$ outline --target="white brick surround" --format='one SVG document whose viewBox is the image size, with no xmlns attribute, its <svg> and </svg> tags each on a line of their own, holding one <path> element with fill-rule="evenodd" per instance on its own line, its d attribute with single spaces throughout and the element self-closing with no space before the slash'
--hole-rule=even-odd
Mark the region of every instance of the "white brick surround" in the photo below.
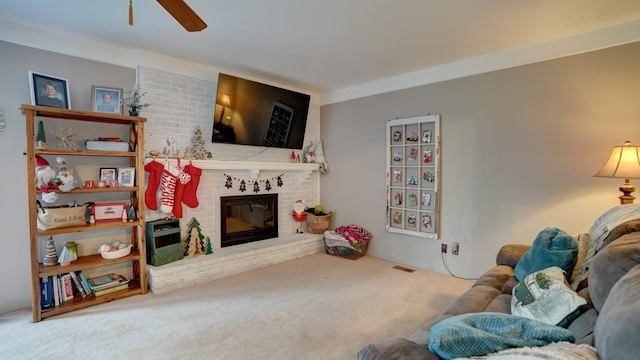
<svg viewBox="0 0 640 360">
<path fill-rule="evenodd" d="M 302 179 L 298 170 L 260 170 L 257 180 L 270 180 L 273 189 L 268 193 L 278 193 L 279 222 L 278 231 L 280 238 L 221 249 L 220 244 L 219 214 L 220 196 L 255 194 L 248 183 L 246 192 L 239 191 L 239 181 L 235 181 L 231 189 L 225 188 L 225 174 L 237 179 L 251 179 L 247 170 L 204 169 L 197 193 L 199 207 L 192 209 L 183 204 L 183 217 L 180 222 L 183 235 L 189 220 L 194 216 L 200 222 L 202 233 L 211 239 L 214 254 L 183 260 L 158 267 L 148 266 L 150 288 L 155 292 L 164 292 L 285 261 L 317 252 L 323 251 L 322 235 L 295 235 L 297 224 L 290 215 L 293 203 L 299 199 L 312 206 L 319 202 L 319 172 L 314 170 L 308 179 Z M 143 100 L 153 105 L 142 110 L 141 115 L 147 118 L 145 126 L 145 151 L 157 150 L 162 151 L 174 147 L 182 154 L 191 142 L 198 124 L 202 130 L 207 150 L 211 152 L 214 160 L 289 163 L 292 150 L 210 143 L 215 101 L 216 79 L 206 80 L 191 78 L 158 70 L 140 67 L 138 71 L 138 82 L 148 95 Z M 319 105 L 310 104 L 304 143 L 319 142 Z M 163 212 L 146 209 L 147 221 L 164 218 Z M 283 186 L 279 188 L 273 179 L 282 174 Z M 267 193 L 262 182 L 260 193 Z M 175 141 L 175 146 L 166 140 Z"/>
</svg>

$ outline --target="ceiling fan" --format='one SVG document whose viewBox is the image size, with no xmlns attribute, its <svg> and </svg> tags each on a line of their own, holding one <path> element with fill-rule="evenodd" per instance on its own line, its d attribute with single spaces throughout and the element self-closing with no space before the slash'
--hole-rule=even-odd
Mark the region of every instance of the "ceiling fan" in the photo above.
<svg viewBox="0 0 640 360">
<path fill-rule="evenodd" d="M 157 0 L 157 2 L 161 4 L 169 14 L 173 16 L 188 32 L 196 32 L 201 31 L 207 27 L 207 24 L 182 0 Z M 132 0 L 130 0 L 129 9 L 129 24 L 133 26 L 133 9 Z"/>
</svg>

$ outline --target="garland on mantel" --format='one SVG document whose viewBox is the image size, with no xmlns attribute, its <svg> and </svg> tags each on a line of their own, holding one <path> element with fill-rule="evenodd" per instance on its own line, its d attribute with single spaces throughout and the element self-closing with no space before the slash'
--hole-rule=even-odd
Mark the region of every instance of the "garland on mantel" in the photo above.
<svg viewBox="0 0 640 360">
<path fill-rule="evenodd" d="M 240 181 L 239 191 L 244 192 L 246 191 L 246 184 L 253 185 L 253 192 L 257 193 L 260 192 L 260 187 L 259 183 L 264 183 L 264 189 L 269 192 L 272 188 L 271 182 L 276 180 L 276 185 L 281 188 L 284 184 L 282 178 L 284 174 L 281 174 L 275 177 L 269 179 L 261 180 L 246 180 L 241 178 L 233 177 L 227 174 L 223 174 L 226 178 L 225 187 L 230 190 L 233 186 L 233 181 Z"/>
</svg>

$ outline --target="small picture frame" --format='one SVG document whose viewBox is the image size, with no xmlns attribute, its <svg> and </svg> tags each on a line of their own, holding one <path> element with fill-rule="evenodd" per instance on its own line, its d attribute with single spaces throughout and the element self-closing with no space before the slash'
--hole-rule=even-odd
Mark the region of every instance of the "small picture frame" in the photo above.
<svg viewBox="0 0 640 360">
<path fill-rule="evenodd" d="M 127 167 L 129 168 L 120 168 L 118 171 L 118 181 L 120 185 L 126 187 L 130 187 L 134 186 L 135 180 L 135 168 L 131 167 Z"/>
<path fill-rule="evenodd" d="M 122 114 L 123 108 L 122 104 L 123 94 L 123 88 L 116 88 L 93 85 L 92 88 L 92 94 L 91 98 L 92 110 L 95 112 L 102 112 L 116 114 Z"/>
<path fill-rule="evenodd" d="M 127 204 L 124 202 L 114 202 L 112 203 L 99 203 L 92 205 L 92 211 L 94 218 L 96 222 L 121 220 L 123 212 L 126 211 Z"/>
<path fill-rule="evenodd" d="M 61 78 L 32 71 L 29 71 L 29 76 L 31 99 L 33 105 L 53 107 L 58 108 L 71 109 L 69 88 L 67 79 Z"/>
<path fill-rule="evenodd" d="M 99 179 L 101 181 L 105 181 L 107 185 L 110 181 L 114 180 L 118 180 L 117 177 L 118 171 L 117 173 L 117 168 L 100 168 Z"/>
</svg>

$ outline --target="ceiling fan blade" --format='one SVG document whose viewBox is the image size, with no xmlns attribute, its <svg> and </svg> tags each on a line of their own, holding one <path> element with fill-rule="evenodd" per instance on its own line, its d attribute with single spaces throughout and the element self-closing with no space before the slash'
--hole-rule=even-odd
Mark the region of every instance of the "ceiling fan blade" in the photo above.
<svg viewBox="0 0 640 360">
<path fill-rule="evenodd" d="M 166 10 L 170 14 L 189 32 L 194 32 L 201 31 L 207 27 L 207 25 L 183 0 L 157 0 Z"/>
</svg>

